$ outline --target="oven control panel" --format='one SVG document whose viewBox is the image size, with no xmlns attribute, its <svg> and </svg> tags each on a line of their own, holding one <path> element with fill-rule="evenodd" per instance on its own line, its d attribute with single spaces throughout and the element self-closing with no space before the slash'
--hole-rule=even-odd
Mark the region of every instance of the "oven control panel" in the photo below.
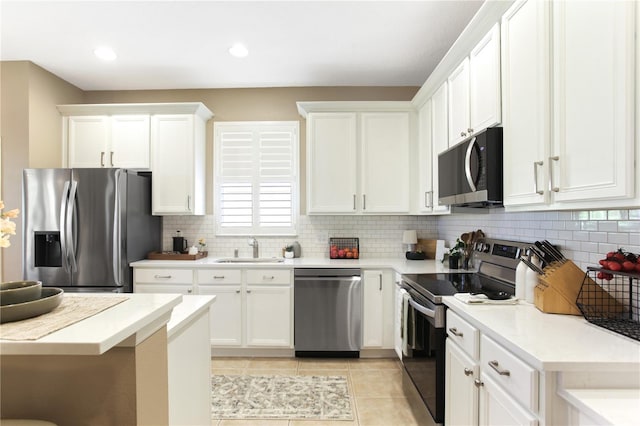
<svg viewBox="0 0 640 426">
<path fill-rule="evenodd" d="M 531 244 L 530 243 L 495 239 L 489 239 L 485 238 L 484 240 L 476 243 L 474 247 L 474 262 L 488 262 L 510 268 L 515 270 L 520 258 Z"/>
</svg>

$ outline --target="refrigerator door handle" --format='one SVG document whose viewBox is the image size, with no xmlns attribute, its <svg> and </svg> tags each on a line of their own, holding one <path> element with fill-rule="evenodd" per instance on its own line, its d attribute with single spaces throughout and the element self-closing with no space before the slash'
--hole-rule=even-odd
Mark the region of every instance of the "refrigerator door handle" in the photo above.
<svg viewBox="0 0 640 426">
<path fill-rule="evenodd" d="M 78 270 L 76 256 L 76 237 L 74 232 L 73 223 L 75 212 L 75 208 L 77 192 L 77 181 L 72 181 L 67 202 L 66 227 L 66 231 L 68 251 L 68 257 L 70 265 L 70 271 L 75 272 Z"/>
<path fill-rule="evenodd" d="M 114 281 L 116 285 L 121 286 L 122 282 L 120 270 L 120 263 L 122 252 L 121 253 L 122 243 L 122 227 L 120 211 L 121 209 L 121 199 L 120 182 L 122 174 L 120 170 L 117 170 L 115 174 L 115 195 L 113 217 L 114 230 L 113 235 L 113 249 L 112 264 Z"/>
<path fill-rule="evenodd" d="M 66 216 L 67 218 L 68 199 L 70 186 L 70 182 L 66 180 L 62 193 L 62 197 L 60 205 L 60 240 L 62 256 L 62 266 L 65 272 L 69 272 L 69 257 L 67 241 L 66 224 L 67 223 Z"/>
</svg>

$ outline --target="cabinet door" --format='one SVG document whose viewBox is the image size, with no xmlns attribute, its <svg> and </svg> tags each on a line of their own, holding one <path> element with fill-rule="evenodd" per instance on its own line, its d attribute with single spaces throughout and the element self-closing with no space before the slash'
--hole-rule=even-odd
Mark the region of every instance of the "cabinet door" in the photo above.
<svg viewBox="0 0 640 426">
<path fill-rule="evenodd" d="M 314 113 L 308 115 L 307 124 L 307 213 L 355 213 L 357 209 L 356 203 L 357 183 L 357 164 L 356 113 Z"/>
<path fill-rule="evenodd" d="M 248 286 L 246 298 L 246 326 L 247 346 L 292 347 L 292 319 L 291 288 L 287 286 Z"/>
<path fill-rule="evenodd" d="M 177 294 L 181 294 L 186 295 L 193 294 L 193 286 L 189 284 L 180 285 L 172 284 L 158 284 L 138 283 L 134 283 L 134 293 L 142 293 Z"/>
<path fill-rule="evenodd" d="M 634 42 L 634 22 L 636 2 L 593 1 L 589 2 L 553 2 L 554 137 L 553 150 L 549 165 L 549 186 L 553 192 L 553 202 L 633 197 L 634 191 L 634 72 L 635 67 Z"/>
<path fill-rule="evenodd" d="M 383 279 L 383 275 L 382 271 L 367 270 L 369 271 L 363 271 L 363 292 L 364 296 L 363 305 L 363 347 L 375 347 L 379 348 L 383 346 L 384 324 Z"/>
<path fill-rule="evenodd" d="M 212 306 L 209 317 L 210 321 L 211 346 L 242 346 L 242 307 L 241 286 L 214 286 L 200 285 L 198 291 L 200 295 L 216 295 L 216 301 Z"/>
<path fill-rule="evenodd" d="M 469 98 L 470 132 L 476 133 L 488 127 L 491 127 L 501 122 L 500 57 L 500 31 L 498 23 L 492 29 L 478 44 L 470 53 L 469 72 Z"/>
<path fill-rule="evenodd" d="M 474 385 L 474 380 L 479 378 L 479 364 L 468 356 L 454 343 L 448 338 L 446 341 L 445 364 L 445 424 L 450 425 L 469 426 L 478 424 L 478 388 Z"/>
<path fill-rule="evenodd" d="M 447 81 L 449 94 L 448 98 L 449 124 L 449 146 L 454 145 L 467 137 L 469 133 L 470 124 L 469 119 L 469 58 L 465 58 L 461 64 L 453 71 Z"/>
<path fill-rule="evenodd" d="M 107 116 L 71 116 L 67 118 L 68 150 L 68 166 L 71 168 L 88 168 L 109 167 L 108 163 L 109 136 L 109 120 Z"/>
<path fill-rule="evenodd" d="M 194 169 L 194 117 L 190 115 L 154 115 L 152 119 L 152 134 L 153 158 L 152 165 L 153 175 L 152 196 L 153 214 L 160 215 L 180 214 L 185 215 L 194 214 Z"/>
<path fill-rule="evenodd" d="M 544 190 L 546 176 L 549 141 L 549 32 L 549 3 L 532 0 L 524 0 L 515 3 L 505 14 L 502 19 L 502 92 L 504 188 L 504 205 L 526 205 L 544 203 L 548 199 Z"/>
<path fill-rule="evenodd" d="M 447 150 L 449 146 L 448 139 L 448 119 L 447 96 L 447 84 L 446 82 L 432 95 L 432 118 L 431 122 L 432 128 L 432 147 L 433 151 L 432 156 L 433 190 L 433 212 L 447 213 L 450 210 L 448 205 L 440 204 L 439 199 L 438 179 L 439 174 L 438 163 L 438 154 Z"/>
<path fill-rule="evenodd" d="M 522 407 L 496 383 L 490 378 L 481 373 L 481 381 L 479 401 L 479 425 L 483 426 L 504 425 L 538 426 L 538 422 L 536 417 Z"/>
<path fill-rule="evenodd" d="M 110 118 L 111 124 L 111 145 L 108 157 L 108 166 L 137 169 L 150 169 L 150 122 L 149 115 L 115 115 Z"/>
<path fill-rule="evenodd" d="M 432 100 L 430 99 L 418 110 L 418 162 L 419 168 L 418 201 L 418 211 L 424 213 L 431 213 L 433 209 L 434 193 L 433 183 L 434 174 L 433 163 L 432 122 Z M 437 175 L 435 177 L 437 184 Z"/>
<path fill-rule="evenodd" d="M 409 179 L 409 154 L 410 134 L 409 130 L 410 120 L 409 113 L 401 112 L 389 112 L 375 113 L 361 113 L 361 169 L 362 191 L 361 209 L 363 213 L 409 213 L 410 190 Z"/>
</svg>

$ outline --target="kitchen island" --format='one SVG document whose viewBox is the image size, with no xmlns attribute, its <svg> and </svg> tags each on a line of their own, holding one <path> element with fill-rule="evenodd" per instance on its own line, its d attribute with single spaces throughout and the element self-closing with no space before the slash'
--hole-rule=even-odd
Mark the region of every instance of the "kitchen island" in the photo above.
<svg viewBox="0 0 640 426">
<path fill-rule="evenodd" d="M 185 360 L 171 360 L 171 340 L 179 338 L 192 328 L 192 324 L 208 324 L 209 308 L 215 297 L 200 296 L 182 304 L 183 296 L 176 294 L 125 294 L 127 300 L 104 311 L 36 340 L 9 341 L 0 339 L 0 384 L 2 391 L 0 406 L 1 418 L 36 418 L 50 420 L 60 425 L 71 424 L 114 425 L 134 424 L 141 425 L 169 425 L 170 404 L 171 369 Z M 209 330 L 205 327 L 204 336 L 199 335 L 205 342 Z M 203 354 L 208 361 L 209 355 L 207 349 Z M 197 320 L 204 316 L 204 322 Z"/>
</svg>

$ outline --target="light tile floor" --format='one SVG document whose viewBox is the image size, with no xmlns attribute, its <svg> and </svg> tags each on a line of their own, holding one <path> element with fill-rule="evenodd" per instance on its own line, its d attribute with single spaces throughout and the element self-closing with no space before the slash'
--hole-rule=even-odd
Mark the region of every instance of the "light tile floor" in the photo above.
<svg viewBox="0 0 640 426">
<path fill-rule="evenodd" d="M 396 359 L 328 359 L 306 358 L 212 358 L 212 374 L 247 375 L 346 375 L 353 402 L 354 421 L 268 420 L 234 420 L 216 419 L 212 420 L 212 426 L 361 426 L 378 425 L 391 426 L 434 425 L 432 419 L 424 410 L 423 404 L 412 385 L 403 387 L 403 376 L 400 362 Z"/>
</svg>

